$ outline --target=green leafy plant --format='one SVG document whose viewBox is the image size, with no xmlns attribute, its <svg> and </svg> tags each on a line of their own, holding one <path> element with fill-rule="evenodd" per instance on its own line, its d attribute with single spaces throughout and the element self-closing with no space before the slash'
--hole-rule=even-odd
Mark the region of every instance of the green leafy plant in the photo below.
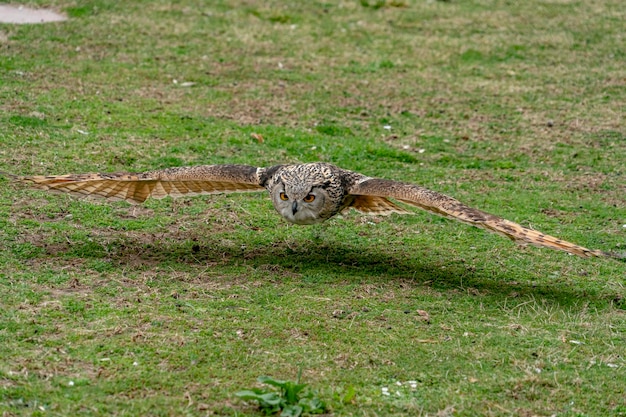
<svg viewBox="0 0 626 417">
<path fill-rule="evenodd" d="M 349 404 L 354 404 L 356 399 L 356 390 L 354 386 L 350 385 L 342 392 L 336 392 L 334 395 L 334 400 L 344 405 Z"/>
<path fill-rule="evenodd" d="M 260 376 L 257 381 L 280 389 L 280 393 L 273 391 L 268 392 L 258 388 L 254 388 L 240 391 L 235 394 L 238 397 L 248 401 L 257 401 L 262 411 L 267 415 L 269 415 L 280 412 L 282 417 L 297 417 L 306 413 L 313 414 L 317 414 L 324 413 L 327 409 L 325 403 L 319 399 L 314 391 L 308 389 L 306 384 L 299 382 L 299 376 L 297 382 L 279 380 L 266 376 Z"/>
</svg>

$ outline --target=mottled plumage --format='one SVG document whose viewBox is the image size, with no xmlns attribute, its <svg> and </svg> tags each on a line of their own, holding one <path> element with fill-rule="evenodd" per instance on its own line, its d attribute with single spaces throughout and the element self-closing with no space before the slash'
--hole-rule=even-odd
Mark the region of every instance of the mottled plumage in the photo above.
<svg viewBox="0 0 626 417">
<path fill-rule="evenodd" d="M 397 181 L 373 178 L 325 163 L 307 163 L 309 164 L 278 165 L 267 168 L 261 168 L 245 165 L 215 165 L 172 168 L 141 173 L 81 174 L 51 176 L 10 176 L 19 181 L 29 183 L 36 188 L 82 196 L 97 196 L 112 200 L 124 200 L 132 204 L 142 203 L 148 198 L 174 197 L 231 192 L 249 192 L 267 189 L 279 214 L 292 223 L 301 224 L 312 224 L 322 222 L 345 210 L 354 209 L 367 214 L 386 215 L 393 213 L 405 214 L 410 212 L 394 203 L 389 198 L 439 215 L 498 233 L 522 245 L 529 244 L 568 252 L 583 257 L 601 257 L 610 255 L 598 250 L 591 250 L 470 207 L 449 196 L 415 185 Z"/>
</svg>

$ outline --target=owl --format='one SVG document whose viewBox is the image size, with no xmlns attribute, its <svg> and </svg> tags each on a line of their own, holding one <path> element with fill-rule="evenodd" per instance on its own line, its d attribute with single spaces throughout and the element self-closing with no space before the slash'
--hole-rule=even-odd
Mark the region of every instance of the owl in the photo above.
<svg viewBox="0 0 626 417">
<path fill-rule="evenodd" d="M 351 209 L 370 215 L 408 214 L 412 213 L 392 200 L 500 234 L 522 245 L 531 245 L 564 251 L 584 258 L 612 256 L 608 253 L 598 250 L 591 250 L 468 206 L 453 198 L 420 186 L 398 181 L 374 178 L 327 163 L 313 163 L 277 165 L 266 168 L 243 165 L 208 165 L 171 168 L 140 173 L 101 173 L 19 177 L 11 174 L 6 174 L 15 180 L 29 184 L 36 188 L 82 196 L 97 196 L 113 201 L 124 200 L 132 204 L 142 203 L 149 198 L 177 197 L 219 193 L 268 191 L 275 209 L 286 221 L 299 225 L 310 225 L 323 222 L 338 214 Z"/>
</svg>

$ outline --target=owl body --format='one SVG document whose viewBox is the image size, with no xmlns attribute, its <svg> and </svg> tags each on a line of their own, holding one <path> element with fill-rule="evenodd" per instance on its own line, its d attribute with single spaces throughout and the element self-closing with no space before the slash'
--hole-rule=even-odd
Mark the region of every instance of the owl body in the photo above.
<svg viewBox="0 0 626 417">
<path fill-rule="evenodd" d="M 135 204 L 143 203 L 147 198 L 175 197 L 236 192 L 268 191 L 275 209 L 288 222 L 301 225 L 309 225 L 323 222 L 343 211 L 351 209 L 370 215 L 408 214 L 412 213 L 397 202 L 500 234 L 522 245 L 531 245 L 563 251 L 583 257 L 601 257 L 614 255 L 598 250 L 591 250 L 466 205 L 451 197 L 410 183 L 370 177 L 326 163 L 316 163 L 277 165 L 266 168 L 243 165 L 209 165 L 171 168 L 140 173 L 75 174 L 43 176 L 19 176 L 4 174 L 18 181 L 30 184 L 36 188 L 82 196 L 95 196 L 115 201 L 122 200 Z"/>
</svg>

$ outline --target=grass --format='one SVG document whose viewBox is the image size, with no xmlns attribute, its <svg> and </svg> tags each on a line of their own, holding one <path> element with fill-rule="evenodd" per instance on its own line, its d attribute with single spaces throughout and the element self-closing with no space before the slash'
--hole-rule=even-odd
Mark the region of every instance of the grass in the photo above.
<svg viewBox="0 0 626 417">
<path fill-rule="evenodd" d="M 256 407 L 234 396 L 243 388 L 257 387 L 260 374 L 293 381 L 299 373 L 336 416 L 410 415 L 439 416 L 625 416 L 626 340 L 625 265 L 609 259 L 583 260 L 547 250 L 518 248 L 500 237 L 422 213 L 378 220 L 353 213 L 313 228 L 290 226 L 276 216 L 266 195 L 232 195 L 149 202 L 137 208 L 123 203 L 91 202 L 25 189 L 0 179 L 0 412 L 4 415 L 261 415 Z M 335 2 L 223 1 L 136 2 L 47 0 L 28 3 L 56 8 L 71 16 L 65 23 L 27 26 L 0 25 L 0 169 L 18 174 L 145 170 L 188 164 L 245 163 L 262 166 L 286 162 L 327 161 L 365 174 L 413 182 L 450 194 L 469 204 L 592 248 L 623 252 L 626 237 L 624 108 L 626 104 L 622 2 L 617 0 L 547 2 L 339 1 Z"/>
</svg>

